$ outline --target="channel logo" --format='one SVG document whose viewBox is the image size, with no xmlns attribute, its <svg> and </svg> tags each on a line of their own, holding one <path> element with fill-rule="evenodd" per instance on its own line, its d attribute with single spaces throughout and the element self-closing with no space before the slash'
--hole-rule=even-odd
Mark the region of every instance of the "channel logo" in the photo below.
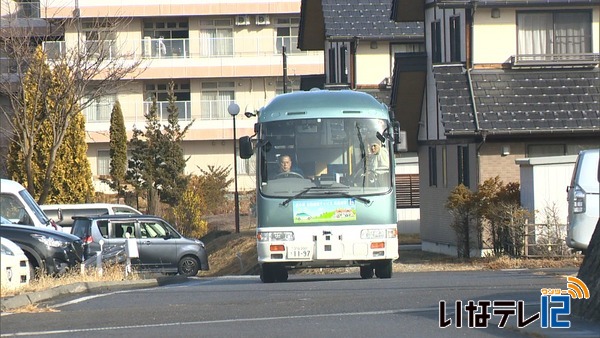
<svg viewBox="0 0 600 338">
<path fill-rule="evenodd" d="M 446 328 L 453 324 L 457 328 L 463 327 L 463 316 L 466 317 L 467 328 L 487 328 L 491 317 L 499 317 L 498 328 L 504 328 L 511 317 L 516 318 L 517 328 L 523 328 L 539 320 L 541 328 L 571 328 L 571 322 L 565 317 L 571 314 L 571 299 L 590 299 L 590 292 L 588 286 L 577 277 L 567 276 L 566 289 L 558 288 L 540 288 L 540 311 L 527 316 L 525 310 L 525 300 L 490 300 L 468 301 L 456 300 L 454 307 L 454 318 L 447 316 L 446 301 L 441 300 L 439 305 L 439 328 Z"/>
<path fill-rule="evenodd" d="M 570 295 L 572 299 L 590 299 L 590 293 L 588 288 L 586 284 L 578 278 L 570 276 L 567 279 L 567 290 L 562 291 Z"/>
</svg>

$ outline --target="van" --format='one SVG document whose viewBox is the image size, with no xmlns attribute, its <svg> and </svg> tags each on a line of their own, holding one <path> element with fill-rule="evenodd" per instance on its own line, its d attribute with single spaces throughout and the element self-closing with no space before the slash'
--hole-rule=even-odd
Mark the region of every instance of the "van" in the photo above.
<svg viewBox="0 0 600 338">
<path fill-rule="evenodd" d="M 586 251 L 589 243 L 596 227 L 599 222 L 599 217 L 600 201 L 599 197 L 600 191 L 600 168 L 599 159 L 600 149 L 591 149 L 581 151 L 577 158 L 570 185 L 567 188 L 568 212 L 568 224 L 566 242 L 567 246 L 578 251 Z"/>
<path fill-rule="evenodd" d="M 137 215 L 141 215 L 141 212 L 127 205 L 121 204 L 97 203 L 85 203 L 81 204 L 54 204 L 42 205 L 40 206 L 47 216 L 53 220 L 62 227 L 64 232 L 70 232 L 73 222 L 73 216 L 115 215 L 126 215 L 130 214 Z"/>
<path fill-rule="evenodd" d="M 49 227 L 58 230 L 62 229 L 47 216 L 27 190 L 19 183 L 15 181 L 5 179 L 1 179 L 0 184 L 0 215 L 13 223 L 25 225 L 31 225 L 37 227 Z"/>
</svg>

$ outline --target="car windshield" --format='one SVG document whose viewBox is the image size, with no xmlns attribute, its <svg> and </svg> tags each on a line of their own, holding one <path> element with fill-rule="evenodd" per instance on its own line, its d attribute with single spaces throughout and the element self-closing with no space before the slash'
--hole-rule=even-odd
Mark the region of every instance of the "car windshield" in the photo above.
<svg viewBox="0 0 600 338">
<path fill-rule="evenodd" d="M 46 215 L 35 201 L 28 191 L 24 189 L 19 192 L 19 194 L 32 211 L 41 224 L 48 225 L 50 224 L 50 221 Z"/>
<path fill-rule="evenodd" d="M 389 150 L 391 145 L 387 132 L 389 126 L 385 120 L 358 118 L 316 118 L 269 122 L 263 124 L 259 136 L 257 153 L 259 166 L 257 170 L 261 192 L 267 196 L 299 198 L 318 195 L 356 196 L 388 192 L 392 187 L 391 167 L 394 162 Z"/>
</svg>

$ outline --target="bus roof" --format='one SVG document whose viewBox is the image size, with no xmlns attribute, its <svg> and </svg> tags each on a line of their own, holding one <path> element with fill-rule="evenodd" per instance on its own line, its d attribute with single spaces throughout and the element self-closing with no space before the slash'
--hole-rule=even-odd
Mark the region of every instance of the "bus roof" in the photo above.
<svg viewBox="0 0 600 338">
<path fill-rule="evenodd" d="M 374 118 L 389 119 L 389 114 L 387 106 L 377 100 L 372 96 L 363 92 L 348 90 L 340 90 L 336 91 L 326 90 L 310 90 L 278 95 L 268 104 L 260 110 L 258 121 L 263 122 L 294 119 L 319 118 L 345 117 L 362 118 Z"/>
</svg>

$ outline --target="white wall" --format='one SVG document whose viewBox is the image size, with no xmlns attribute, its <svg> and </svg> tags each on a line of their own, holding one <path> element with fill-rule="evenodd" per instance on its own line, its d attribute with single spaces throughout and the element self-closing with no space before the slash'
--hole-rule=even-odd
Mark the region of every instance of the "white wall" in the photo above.
<svg viewBox="0 0 600 338">
<path fill-rule="evenodd" d="M 557 214 L 559 224 L 567 224 L 568 205 L 566 189 L 570 182 L 577 155 L 570 155 L 568 156 L 559 156 L 518 159 L 516 162 L 520 167 L 521 197 L 521 202 L 522 206 L 535 213 L 534 220 L 535 224 L 546 224 L 547 208 L 553 209 Z"/>
</svg>

